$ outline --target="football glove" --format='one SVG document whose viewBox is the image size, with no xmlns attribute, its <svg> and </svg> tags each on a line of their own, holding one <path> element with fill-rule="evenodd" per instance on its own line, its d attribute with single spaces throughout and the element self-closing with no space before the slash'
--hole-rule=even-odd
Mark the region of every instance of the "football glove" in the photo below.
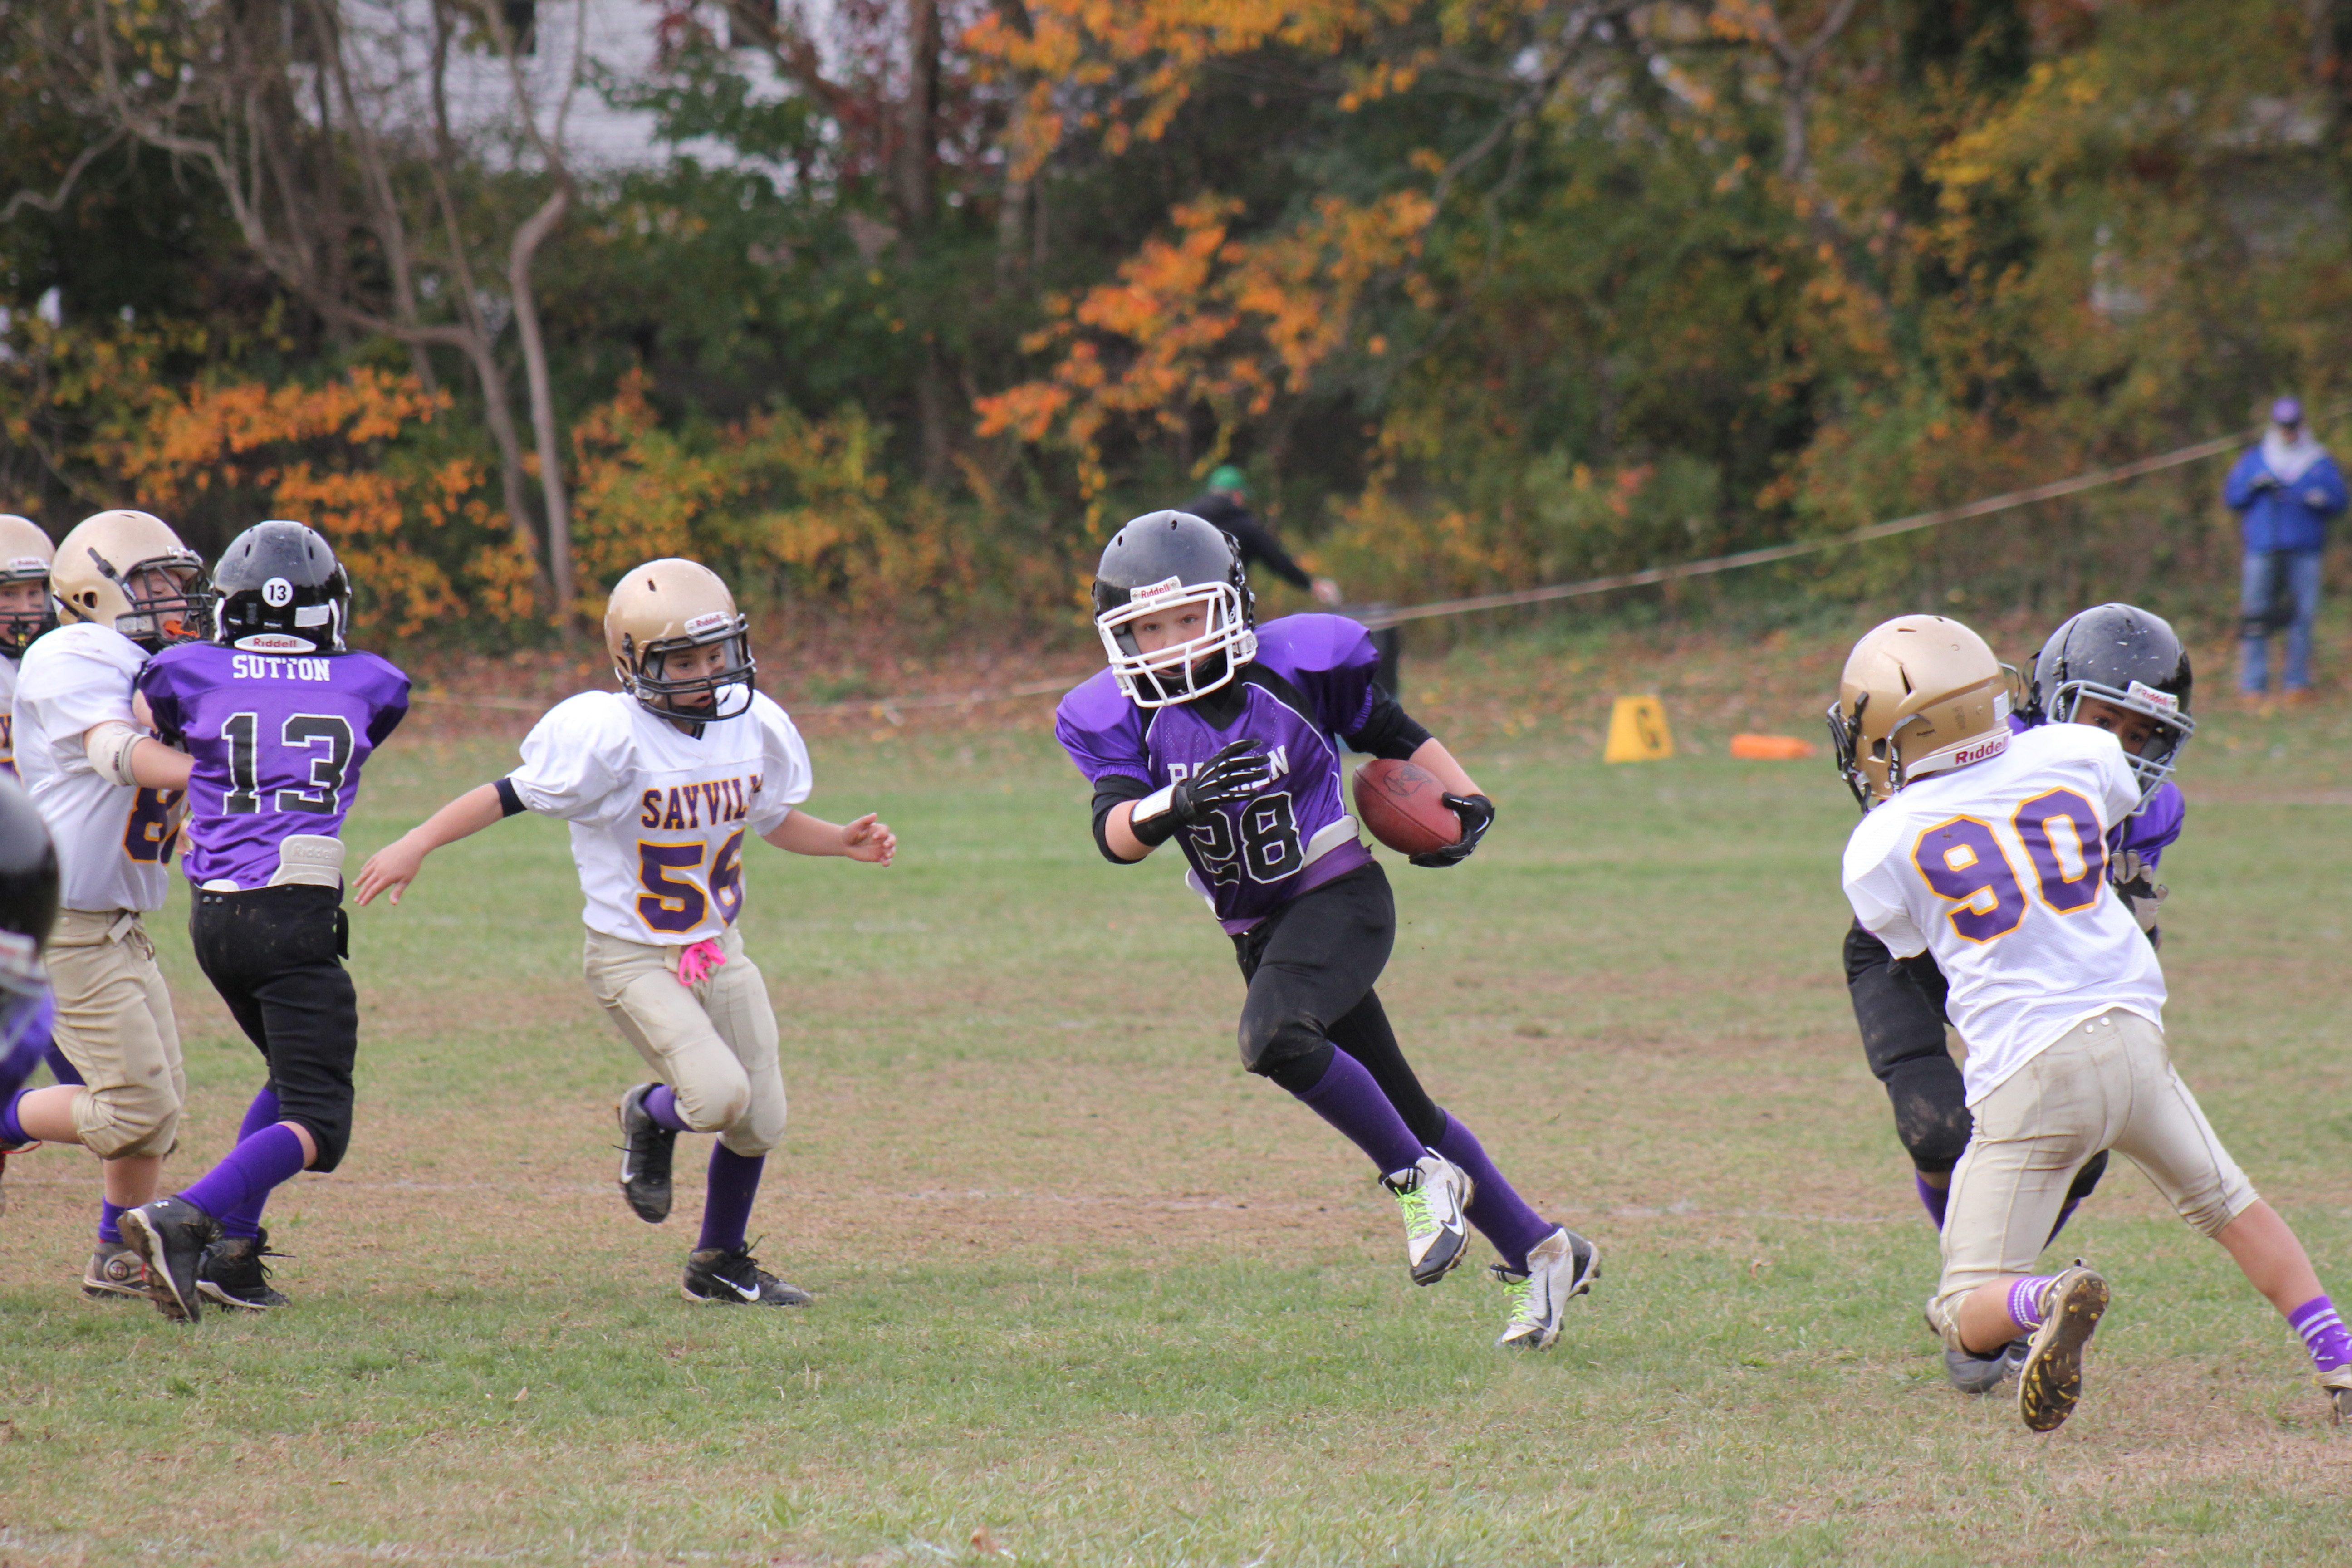
<svg viewBox="0 0 2352 1568">
<path fill-rule="evenodd" d="M 1272 766 L 1262 740 L 1244 738 L 1226 744 L 1191 775 L 1138 801 L 1130 815 L 1129 830 L 1139 842 L 1155 847 L 1167 841 L 1179 828 L 1199 826 L 1214 808 L 1259 791 L 1272 780 Z"/>
<path fill-rule="evenodd" d="M 2110 859 L 2107 879 L 2143 932 L 2153 931 L 2158 921 L 2161 902 L 2168 896 L 2168 888 L 2155 881 L 2154 868 L 2147 864 L 2137 851 L 2126 850 Z"/>
<path fill-rule="evenodd" d="M 1469 857 L 1495 820 L 1496 807 L 1490 799 L 1481 795 L 1465 796 L 1449 793 L 1441 797 L 1444 805 L 1454 812 L 1462 825 L 1461 837 L 1453 844 L 1410 857 L 1410 863 L 1417 867 L 1444 868 L 1454 866 Z"/>
</svg>

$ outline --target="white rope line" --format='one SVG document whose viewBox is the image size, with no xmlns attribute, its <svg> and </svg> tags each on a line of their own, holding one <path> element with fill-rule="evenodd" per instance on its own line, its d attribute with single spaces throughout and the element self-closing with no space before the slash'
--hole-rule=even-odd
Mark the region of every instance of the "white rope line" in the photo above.
<svg viewBox="0 0 2352 1568">
<path fill-rule="evenodd" d="M 1685 580 L 1867 542 L 1959 521 L 1987 517 L 2222 456 L 2261 436 L 2263 426 L 2257 426 L 2124 464 L 2091 471 L 2031 488 L 1885 521 L 1843 533 L 1780 544 L 1672 565 L 1567 583 L 1391 608 L 1366 608 L 1353 616 L 1369 628 L 1381 629 L 1417 620 L 1572 599 L 1622 589 Z M 1049 678 L 996 689 L 942 695 L 908 695 L 795 706 L 791 711 L 806 716 L 862 713 L 899 724 L 901 711 L 961 707 L 1064 692 L 1073 678 Z M 416 692 L 411 700 L 535 712 L 547 705 L 525 700 Z M 2318 417 L 2330 420 L 2352 410 L 2352 401 L 2323 410 Z"/>
</svg>

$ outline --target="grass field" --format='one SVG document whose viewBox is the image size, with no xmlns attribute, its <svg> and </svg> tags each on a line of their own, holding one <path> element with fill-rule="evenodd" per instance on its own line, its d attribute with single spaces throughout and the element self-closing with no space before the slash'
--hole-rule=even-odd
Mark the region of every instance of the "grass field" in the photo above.
<svg viewBox="0 0 2352 1568">
<path fill-rule="evenodd" d="M 1465 714 L 1462 749 L 1505 813 L 1486 849 L 1460 871 L 1394 870 L 1403 927 L 1382 994 L 1424 1076 L 1543 1208 L 1601 1241 L 1607 1274 L 1549 1356 L 1499 1355 L 1500 1291 L 1470 1268 L 1425 1292 L 1405 1281 L 1392 1211 L 1358 1154 L 1234 1060 L 1231 952 L 1170 868 L 1107 868 L 1085 832 L 1084 795 L 1029 709 L 994 727 L 816 737 L 820 813 L 881 808 L 902 836 L 893 870 L 756 856 L 744 928 L 782 1016 L 794 1126 L 754 1217 L 763 1259 L 821 1297 L 802 1313 L 695 1310 L 676 1293 L 699 1173 L 659 1230 L 630 1218 L 613 1188 L 612 1101 L 636 1068 L 581 986 L 576 896 L 560 826 L 523 818 L 440 855 L 403 909 L 358 911 L 352 933 L 364 1024 L 360 1136 L 341 1173 L 298 1180 L 269 1216 L 292 1310 L 187 1329 L 72 1294 L 96 1194 L 89 1164 L 69 1150 L 10 1162 L 0 1267 L 0 1563 L 580 1562 L 1427 1564 L 2342 1561 L 2352 1429 L 2333 1432 L 2285 1327 L 2124 1167 L 2063 1239 L 2116 1281 L 2084 1410 L 2053 1437 L 2025 1434 L 2010 1402 L 1955 1396 L 1917 1318 L 1936 1253 L 1844 1003 L 1835 858 L 1853 812 L 1824 766 L 1723 761 L 1722 731 L 1759 721 L 1811 734 L 1844 629 L 1670 661 L 1664 640 L 1474 647 L 1416 674 L 1423 698 Z M 2215 1122 L 2341 1291 L 2352 1291 L 2352 1082 L 2339 1019 L 2352 939 L 2352 721 L 2329 707 L 2287 718 L 2210 718 L 2185 770 L 2191 826 L 2165 868 L 2173 1043 Z M 186 957 L 181 893 L 162 921 L 195 1088 L 182 1179 L 219 1152 L 258 1073 Z M 504 742 L 408 741 L 373 763 L 351 838 L 361 855 L 511 757 Z M 1659 668 L 1696 756 L 1616 770 L 1593 760 L 1596 703 Z"/>
</svg>

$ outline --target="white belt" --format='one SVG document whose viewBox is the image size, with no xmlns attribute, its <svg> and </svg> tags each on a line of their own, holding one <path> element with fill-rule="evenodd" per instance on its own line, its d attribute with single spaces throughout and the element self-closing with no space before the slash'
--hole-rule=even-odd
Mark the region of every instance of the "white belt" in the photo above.
<svg viewBox="0 0 2352 1568">
<path fill-rule="evenodd" d="M 281 840 L 279 865 L 265 886 L 307 885 L 340 888 L 347 848 L 339 838 L 331 836 L 292 834 Z M 203 891 L 232 892 L 243 890 L 240 884 L 226 879 L 215 879 L 202 884 Z"/>
</svg>

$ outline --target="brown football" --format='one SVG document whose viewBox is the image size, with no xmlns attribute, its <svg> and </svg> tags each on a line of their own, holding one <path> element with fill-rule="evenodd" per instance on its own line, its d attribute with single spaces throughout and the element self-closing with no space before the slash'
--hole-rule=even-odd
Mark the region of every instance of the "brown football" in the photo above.
<svg viewBox="0 0 2352 1568">
<path fill-rule="evenodd" d="M 1380 843 L 1406 855 L 1426 853 L 1457 842 L 1461 834 L 1461 820 L 1443 801 L 1444 787 L 1433 774 L 1406 761 L 1374 759 L 1359 767 L 1352 781 L 1352 796 L 1358 817 Z"/>
</svg>

